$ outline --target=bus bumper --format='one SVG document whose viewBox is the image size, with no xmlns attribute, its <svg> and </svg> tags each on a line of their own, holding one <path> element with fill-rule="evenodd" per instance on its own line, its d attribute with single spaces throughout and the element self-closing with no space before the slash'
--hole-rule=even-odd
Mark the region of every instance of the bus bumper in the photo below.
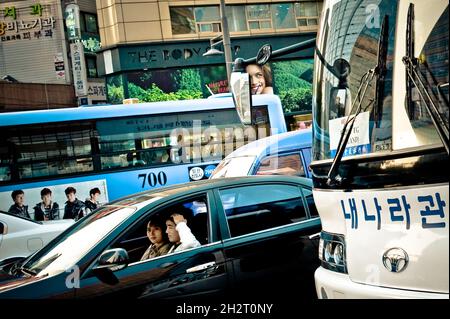
<svg viewBox="0 0 450 319">
<path fill-rule="evenodd" d="M 315 283 L 317 295 L 319 299 L 449 299 L 449 294 L 435 293 L 431 293 L 388 288 L 381 287 L 362 284 L 351 281 L 348 275 L 332 271 L 319 267 L 315 273 Z"/>
</svg>

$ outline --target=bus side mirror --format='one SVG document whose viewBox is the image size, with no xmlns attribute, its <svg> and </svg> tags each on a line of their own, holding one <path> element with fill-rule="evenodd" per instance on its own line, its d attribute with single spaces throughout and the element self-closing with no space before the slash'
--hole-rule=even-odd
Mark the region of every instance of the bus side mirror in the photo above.
<svg viewBox="0 0 450 319">
<path fill-rule="evenodd" d="M 249 74 L 244 72 L 232 72 L 230 78 L 230 86 L 233 98 L 238 115 L 242 124 L 247 125 L 251 125 L 251 98 L 250 85 Z"/>
</svg>

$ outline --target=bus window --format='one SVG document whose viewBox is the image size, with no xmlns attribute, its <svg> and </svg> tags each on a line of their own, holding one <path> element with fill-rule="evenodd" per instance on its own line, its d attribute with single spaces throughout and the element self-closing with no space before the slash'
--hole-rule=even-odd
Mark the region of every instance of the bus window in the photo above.
<svg viewBox="0 0 450 319">
<path fill-rule="evenodd" d="M 94 134 L 88 122 L 83 124 L 57 124 L 39 125 L 14 129 L 10 131 L 7 139 L 13 150 L 13 155 L 17 163 L 16 167 L 19 178 L 25 179 L 53 175 L 63 175 L 67 174 L 92 171 L 93 167 L 91 151 L 91 136 Z"/>
<path fill-rule="evenodd" d="M 99 135 L 99 146 L 101 162 L 101 168 L 105 170 L 133 166 L 150 166 L 154 165 L 188 163 L 195 161 L 207 161 L 220 160 L 237 148 L 258 138 L 265 137 L 269 132 L 269 124 L 267 107 L 259 106 L 255 111 L 255 126 L 246 128 L 242 126 L 234 110 L 219 110 L 204 112 L 192 112 L 171 114 L 163 117 L 159 116 L 151 116 L 105 120 L 96 122 Z"/>
</svg>

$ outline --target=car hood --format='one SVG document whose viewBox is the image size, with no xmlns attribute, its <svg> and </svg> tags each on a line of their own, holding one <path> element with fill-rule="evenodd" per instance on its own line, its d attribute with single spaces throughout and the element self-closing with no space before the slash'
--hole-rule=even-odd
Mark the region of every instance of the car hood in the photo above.
<svg viewBox="0 0 450 319">
<path fill-rule="evenodd" d="M 71 225 L 76 222 L 72 219 L 61 219 L 63 220 L 58 220 L 44 221 L 40 222 L 44 225 L 54 227 L 63 227 L 63 226 L 67 227 Z"/>
</svg>

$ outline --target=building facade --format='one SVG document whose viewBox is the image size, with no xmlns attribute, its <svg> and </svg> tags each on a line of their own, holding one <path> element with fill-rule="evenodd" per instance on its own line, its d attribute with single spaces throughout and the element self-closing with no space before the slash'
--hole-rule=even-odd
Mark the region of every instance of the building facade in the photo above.
<svg viewBox="0 0 450 319">
<path fill-rule="evenodd" d="M 103 47 L 97 58 L 99 74 L 106 77 L 108 96 L 108 100 L 113 103 L 118 103 L 125 98 L 138 98 L 142 101 L 167 98 L 164 94 L 174 94 L 180 97 L 184 94 L 189 98 L 206 97 L 213 93 L 227 92 L 226 70 L 224 56 L 202 56 L 210 48 L 212 39 L 222 34 L 220 0 L 197 0 L 193 1 L 179 0 L 97 0 L 97 9 L 101 40 Z M 322 1 L 226 0 L 226 12 L 231 40 L 232 60 L 238 57 L 247 58 L 255 56 L 260 46 L 267 43 L 271 44 L 274 50 L 315 37 L 317 31 L 322 5 Z M 298 89 L 310 85 L 312 76 L 312 63 L 313 49 L 284 56 L 283 59 L 271 63 L 275 89 L 278 94 L 287 94 L 286 83 Z M 220 45 L 213 47 L 224 50 Z"/>
<path fill-rule="evenodd" d="M 12 110 L 31 109 L 73 106 L 79 104 L 73 93 L 74 81 L 73 77 L 70 45 L 67 36 L 65 22 L 65 9 L 68 4 L 75 3 L 80 6 L 80 28 L 81 34 L 80 45 L 85 63 L 82 67 L 86 72 L 87 76 L 85 82 L 87 93 L 85 103 L 106 102 L 106 96 L 104 80 L 99 78 L 96 66 L 96 50 L 100 49 L 100 40 L 95 1 L 85 0 L 72 1 L 50 0 L 25 0 L 23 1 L 0 1 L 0 77 L 5 80 L 2 84 L 5 88 L 3 92 L 20 92 L 20 89 L 10 90 L 7 84 L 13 82 L 16 87 L 24 84 L 24 89 L 19 96 L 0 96 L 0 101 L 4 101 L 0 108 L 7 111 Z M 29 92 L 33 88 L 39 91 L 51 88 L 50 92 L 59 92 L 62 99 L 57 103 L 49 96 L 43 101 L 36 99 L 36 95 Z"/>
</svg>

